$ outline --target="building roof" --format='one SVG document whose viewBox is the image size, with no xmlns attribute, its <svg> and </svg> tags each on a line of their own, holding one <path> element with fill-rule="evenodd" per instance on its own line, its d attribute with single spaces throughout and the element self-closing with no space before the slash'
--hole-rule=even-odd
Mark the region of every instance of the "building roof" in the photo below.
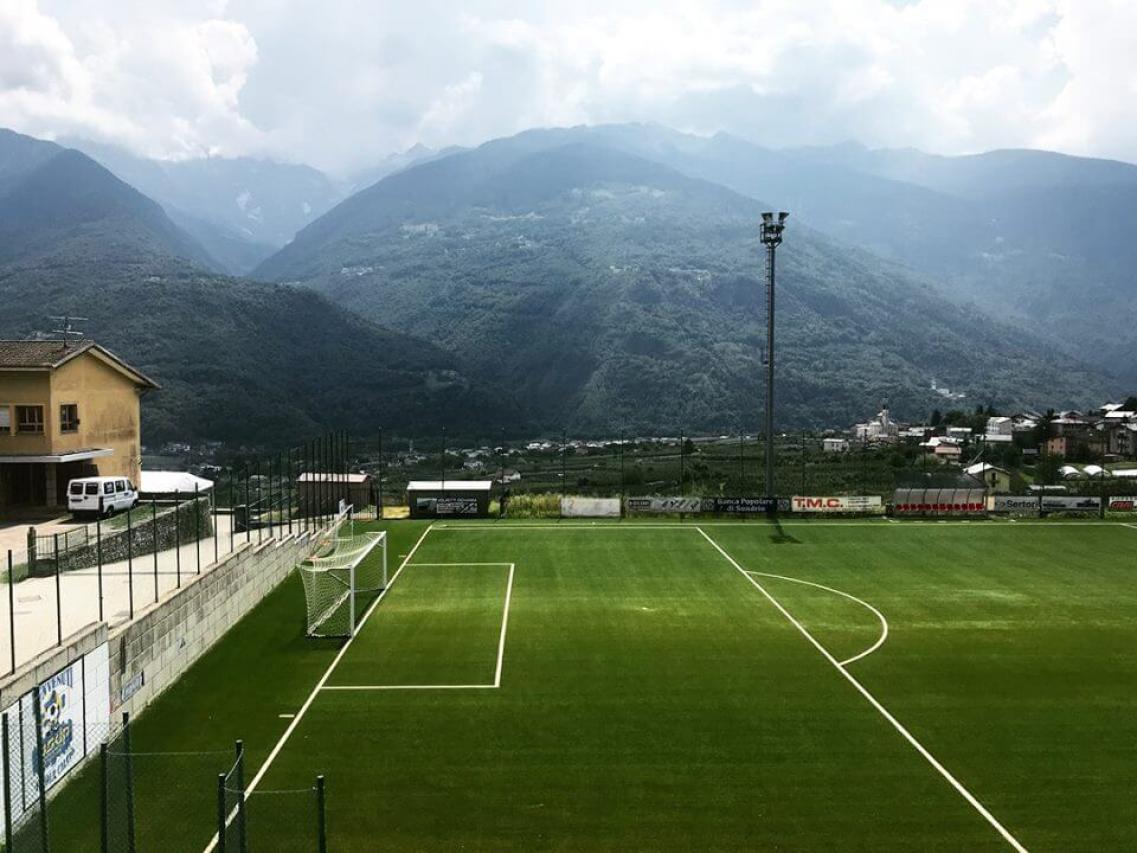
<svg viewBox="0 0 1137 853">
<path fill-rule="evenodd" d="M 988 471 L 996 471 L 1002 473 L 1007 473 L 1004 469 L 986 462 L 974 464 L 965 468 L 965 472 L 970 475 L 975 475 L 984 473 Z"/>
<path fill-rule="evenodd" d="M 407 484 L 407 491 L 445 491 L 449 492 L 468 491 L 491 491 L 493 483 L 491 480 L 448 480 L 444 481 L 412 481 Z"/>
<path fill-rule="evenodd" d="M 139 385 L 149 388 L 159 387 L 155 382 L 111 352 L 92 340 L 71 341 L 49 340 L 0 340 L 0 369 L 41 371 L 57 369 L 78 356 L 89 352 L 106 361 L 127 375 Z"/>
<path fill-rule="evenodd" d="M 168 471 L 154 471 L 142 470 L 140 477 L 139 491 L 143 493 L 162 494 L 169 494 L 180 493 L 184 495 L 191 495 L 196 491 L 200 493 L 208 491 L 213 488 L 214 482 L 210 480 L 196 476 L 188 472 Z"/>
</svg>

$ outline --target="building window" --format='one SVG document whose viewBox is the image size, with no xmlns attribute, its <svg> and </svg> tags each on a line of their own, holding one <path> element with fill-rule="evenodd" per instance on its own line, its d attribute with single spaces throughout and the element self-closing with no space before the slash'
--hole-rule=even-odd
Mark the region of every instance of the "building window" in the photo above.
<svg viewBox="0 0 1137 853">
<path fill-rule="evenodd" d="M 9 406 L 4 404 L 0 404 L 0 435 L 6 435 L 11 433 L 11 412 Z"/>
<path fill-rule="evenodd" d="M 44 434 L 44 406 L 16 406 L 17 433 L 25 433 Z"/>
<path fill-rule="evenodd" d="M 62 433 L 70 433 L 78 431 L 79 425 L 78 410 L 76 404 L 63 404 L 60 408 L 60 424 Z"/>
</svg>

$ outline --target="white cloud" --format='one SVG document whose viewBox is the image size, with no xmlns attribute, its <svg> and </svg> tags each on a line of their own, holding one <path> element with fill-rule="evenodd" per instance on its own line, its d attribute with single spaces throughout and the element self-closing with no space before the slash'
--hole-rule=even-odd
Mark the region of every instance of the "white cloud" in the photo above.
<svg viewBox="0 0 1137 853">
<path fill-rule="evenodd" d="M 36 134 L 79 133 L 159 156 L 193 156 L 205 152 L 266 154 L 343 171 L 413 144 L 470 144 L 537 125 L 650 119 L 701 132 L 727 129 L 771 145 L 821 144 L 853 138 L 871 145 L 915 146 L 951 154 L 1002 146 L 1038 146 L 1136 160 L 1137 4 L 1129 0 L 708 0 L 577 0 L 468 0 L 459 7 L 443 0 L 337 0 L 282 5 L 276 0 L 3 0 L 0 4 L 0 124 Z"/>
</svg>

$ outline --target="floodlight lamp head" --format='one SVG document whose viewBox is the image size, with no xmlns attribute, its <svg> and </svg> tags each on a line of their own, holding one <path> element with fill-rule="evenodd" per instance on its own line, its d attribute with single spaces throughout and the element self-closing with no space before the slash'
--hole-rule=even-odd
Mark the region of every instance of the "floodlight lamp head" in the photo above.
<svg viewBox="0 0 1137 853">
<path fill-rule="evenodd" d="M 790 213 L 783 211 L 778 213 L 778 224 L 782 226 L 788 217 Z"/>
<path fill-rule="evenodd" d="M 768 225 L 772 224 L 773 216 L 773 212 L 764 212 L 761 214 L 764 225 Z"/>
</svg>

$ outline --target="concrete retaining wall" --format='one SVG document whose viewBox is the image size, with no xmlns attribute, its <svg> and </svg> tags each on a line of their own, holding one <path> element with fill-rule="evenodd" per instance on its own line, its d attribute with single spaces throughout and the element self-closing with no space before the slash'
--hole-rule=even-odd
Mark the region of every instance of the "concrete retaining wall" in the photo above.
<svg viewBox="0 0 1137 853">
<path fill-rule="evenodd" d="M 284 579 L 306 552 L 307 539 L 299 537 L 285 537 L 283 541 L 271 540 L 259 546 L 245 544 L 202 575 L 194 577 L 179 590 L 138 614 L 133 621 L 112 629 L 109 635 L 111 704 L 113 717 L 126 710 L 133 717 L 154 699 Z"/>
</svg>

